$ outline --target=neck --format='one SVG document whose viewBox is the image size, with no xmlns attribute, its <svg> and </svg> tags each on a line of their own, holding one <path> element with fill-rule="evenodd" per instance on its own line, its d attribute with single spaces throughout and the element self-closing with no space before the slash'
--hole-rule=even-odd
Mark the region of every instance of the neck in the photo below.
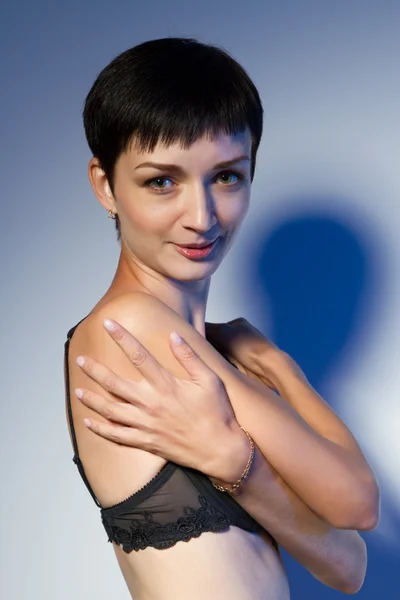
<svg viewBox="0 0 400 600">
<path fill-rule="evenodd" d="M 205 321 L 206 307 L 211 277 L 203 280 L 184 282 L 170 279 L 144 265 L 133 260 L 122 248 L 116 273 L 109 289 L 106 294 L 109 298 L 128 292 L 141 291 L 156 297 L 171 308 L 198 331 L 205 338 Z"/>
</svg>

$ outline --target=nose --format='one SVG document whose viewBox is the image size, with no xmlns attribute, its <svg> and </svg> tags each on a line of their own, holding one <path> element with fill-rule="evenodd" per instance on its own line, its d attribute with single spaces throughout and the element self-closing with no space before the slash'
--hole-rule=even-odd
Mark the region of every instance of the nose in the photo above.
<svg viewBox="0 0 400 600">
<path fill-rule="evenodd" d="M 184 208 L 184 212 L 182 222 L 183 227 L 204 233 L 210 230 L 218 221 L 215 211 L 215 204 L 210 190 L 200 183 L 188 189 L 187 195 L 183 198 Z"/>
</svg>

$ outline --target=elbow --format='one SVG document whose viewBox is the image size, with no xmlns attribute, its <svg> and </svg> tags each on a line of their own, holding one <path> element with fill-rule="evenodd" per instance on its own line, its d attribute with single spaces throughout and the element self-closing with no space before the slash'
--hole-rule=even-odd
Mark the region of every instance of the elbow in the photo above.
<svg viewBox="0 0 400 600">
<path fill-rule="evenodd" d="M 372 478 L 359 497 L 357 502 L 354 508 L 352 522 L 345 528 L 361 531 L 369 531 L 375 529 L 379 523 L 380 517 L 380 490 L 377 481 L 373 478 Z"/>
<path fill-rule="evenodd" d="M 344 558 L 343 554 L 338 558 L 334 576 L 331 572 L 331 577 L 329 581 L 320 580 L 330 587 L 342 593 L 349 595 L 356 594 L 362 587 L 365 579 L 367 566 L 367 552 L 366 545 L 363 539 L 357 534 L 356 546 L 353 545 L 350 553 Z"/>
<path fill-rule="evenodd" d="M 353 564 L 351 569 L 348 570 L 342 582 L 340 591 L 345 594 L 349 595 L 358 593 L 362 587 L 365 579 L 367 566 L 367 551 L 365 541 L 359 538 L 360 545 L 357 557 Z"/>
<path fill-rule="evenodd" d="M 356 494 L 353 488 L 353 494 L 341 511 L 336 511 L 329 523 L 334 527 L 338 529 L 347 529 L 359 531 L 369 531 L 375 529 L 379 523 L 380 517 L 380 493 L 379 486 L 374 478 L 371 482 Z"/>
<path fill-rule="evenodd" d="M 365 573 L 361 576 L 357 573 L 353 574 L 352 578 L 341 584 L 340 587 L 337 587 L 336 590 L 348 595 L 356 594 L 360 591 L 363 585 L 365 578 Z"/>
<path fill-rule="evenodd" d="M 350 594 L 355 594 L 359 592 L 363 584 L 364 578 L 360 584 L 357 583 L 357 584 L 352 583 L 347 585 L 347 586 L 338 591 L 340 591 L 345 594 L 352 595 Z"/>
<path fill-rule="evenodd" d="M 363 517 L 358 519 L 353 527 L 355 529 L 358 531 L 370 531 L 374 529 L 378 526 L 380 519 L 380 510 L 379 506 L 375 509 L 370 509 L 364 513 Z"/>
</svg>

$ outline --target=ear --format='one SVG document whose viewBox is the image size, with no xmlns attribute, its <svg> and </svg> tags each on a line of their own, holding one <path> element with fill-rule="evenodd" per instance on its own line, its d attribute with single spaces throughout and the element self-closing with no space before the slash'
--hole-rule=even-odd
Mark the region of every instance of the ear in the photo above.
<svg viewBox="0 0 400 600">
<path fill-rule="evenodd" d="M 116 213 L 117 211 L 115 199 L 113 195 L 106 175 L 100 164 L 98 157 L 92 157 L 88 165 L 88 176 L 93 190 L 98 200 L 107 211 L 111 210 L 112 212 Z"/>
</svg>

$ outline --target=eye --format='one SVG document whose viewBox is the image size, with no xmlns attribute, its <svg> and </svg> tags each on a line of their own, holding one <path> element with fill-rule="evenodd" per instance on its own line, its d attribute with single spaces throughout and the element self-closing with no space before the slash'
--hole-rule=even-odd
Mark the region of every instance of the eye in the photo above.
<svg viewBox="0 0 400 600">
<path fill-rule="evenodd" d="M 172 181 L 169 177 L 165 176 L 159 176 L 159 177 L 151 179 L 146 181 L 144 185 L 147 187 L 153 188 L 153 189 L 162 191 L 167 189 L 169 189 L 162 185 L 161 186 L 157 185 L 153 185 L 154 183 L 158 184 L 159 183 L 163 184 L 166 181 Z"/>
<path fill-rule="evenodd" d="M 234 186 L 238 184 L 242 181 L 244 180 L 244 176 L 242 173 L 235 171 L 223 171 L 216 176 L 216 179 L 221 178 L 225 178 L 225 179 L 224 186 L 227 187 Z M 226 178 L 230 178 L 233 177 L 237 180 L 232 182 L 228 182 L 227 183 Z"/>
<path fill-rule="evenodd" d="M 223 187 L 234 187 L 239 185 L 245 178 L 243 174 L 239 172 L 231 170 L 227 170 L 219 173 L 214 179 L 214 181 L 221 179 L 223 180 Z M 167 176 L 161 176 L 147 180 L 143 185 L 152 189 L 157 192 L 162 192 L 170 190 L 174 186 L 173 182 L 171 178 Z M 172 183 L 172 186 L 167 186 L 164 184 L 168 181 Z M 237 179 L 234 181 L 229 181 L 232 177 Z"/>
</svg>

